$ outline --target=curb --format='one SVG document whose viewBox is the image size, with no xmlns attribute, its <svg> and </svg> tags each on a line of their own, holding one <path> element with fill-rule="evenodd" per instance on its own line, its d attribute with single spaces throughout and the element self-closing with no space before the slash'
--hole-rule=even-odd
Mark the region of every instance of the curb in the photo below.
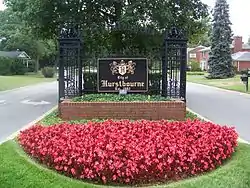
<svg viewBox="0 0 250 188">
<path fill-rule="evenodd" d="M 189 108 L 187 106 L 186 110 L 196 115 L 198 118 L 208 122 L 212 122 L 212 121 L 206 118 L 195 112 Z M 246 144 L 250 144 L 250 142 L 247 141 L 242 139 L 243 138 L 238 137 L 238 142 L 245 143 Z"/>
<path fill-rule="evenodd" d="M 33 121 L 29 123 L 28 124 L 17 131 L 9 136 L 8 138 L 7 136 L 7 139 L 1 142 L 0 141 L 0 145 L 5 142 L 9 140 L 14 139 L 20 132 L 21 131 L 26 129 L 32 126 L 43 119 L 44 118 L 48 115 L 54 111 L 58 108 L 58 105 L 54 106 L 53 108 L 46 112 L 42 115 Z M 196 115 L 198 118 L 208 122 L 212 122 L 212 121 L 206 118 L 195 112 L 189 108 L 187 107 L 186 109 L 190 112 Z M 244 140 L 239 137 L 238 140 L 238 142 L 247 143 L 245 144 L 250 144 L 250 142 Z"/>
<path fill-rule="evenodd" d="M 190 109 L 191 108 L 186 107 L 187 111 L 188 111 L 196 115 L 198 118 L 208 122 L 212 122 L 212 121 L 204 117 Z"/>
<path fill-rule="evenodd" d="M 43 119 L 44 118 L 58 108 L 58 105 L 54 106 L 53 108 L 46 112 L 42 115 L 33 121 L 29 123 L 20 129 L 9 136 L 4 141 L 0 142 L 0 145 L 5 142 L 9 140 L 14 139 L 20 132 L 21 131 L 22 131 L 32 126 Z"/>
<path fill-rule="evenodd" d="M 221 91 L 226 92 L 237 94 L 243 96 L 245 96 L 250 97 L 250 94 L 242 92 L 230 90 L 216 87 L 214 86 L 207 85 L 199 83 L 192 82 L 188 81 L 190 82 L 186 82 L 189 83 L 205 87 L 212 89 L 213 89 Z"/>
</svg>

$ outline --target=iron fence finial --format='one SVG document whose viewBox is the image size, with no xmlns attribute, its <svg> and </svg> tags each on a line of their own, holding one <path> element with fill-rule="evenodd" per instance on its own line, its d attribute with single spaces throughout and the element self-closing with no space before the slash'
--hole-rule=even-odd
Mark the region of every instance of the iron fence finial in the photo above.
<svg viewBox="0 0 250 188">
<path fill-rule="evenodd" d="M 180 29 L 176 27 L 172 27 L 169 31 L 166 32 L 166 39 L 186 39 L 186 37 L 182 29 Z"/>
</svg>

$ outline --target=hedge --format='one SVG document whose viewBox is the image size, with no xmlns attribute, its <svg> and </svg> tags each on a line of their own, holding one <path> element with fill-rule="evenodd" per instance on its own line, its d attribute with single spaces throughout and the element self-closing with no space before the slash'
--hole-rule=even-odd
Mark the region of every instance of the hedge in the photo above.
<svg viewBox="0 0 250 188">
<path fill-rule="evenodd" d="M 8 58 L 4 57 L 0 57 L 0 75 L 24 75 L 27 71 L 27 69 L 23 62 L 19 59 Z"/>
</svg>

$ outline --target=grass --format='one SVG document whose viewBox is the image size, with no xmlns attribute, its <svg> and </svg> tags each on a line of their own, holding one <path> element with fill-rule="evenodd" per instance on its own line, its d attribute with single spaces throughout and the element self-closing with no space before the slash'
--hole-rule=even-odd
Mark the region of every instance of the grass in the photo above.
<svg viewBox="0 0 250 188">
<path fill-rule="evenodd" d="M 58 111 L 56 110 L 50 114 L 36 124 L 39 124 L 45 126 L 50 126 L 55 124 L 62 123 L 66 122 L 66 121 L 64 121 L 58 117 Z M 99 119 L 95 119 L 89 120 L 83 119 L 81 120 L 75 120 L 67 121 L 68 122 L 66 123 L 77 124 L 83 124 L 88 122 L 91 121 L 97 122 L 104 121 L 104 120 Z"/>
<path fill-rule="evenodd" d="M 3 143 L 0 147 L 0 187 L 7 188 L 29 188 L 33 187 L 40 188 L 48 187 L 53 188 L 93 188 L 97 187 L 100 188 L 106 186 L 97 185 L 86 183 L 63 176 L 55 172 L 40 165 L 28 157 L 25 153 L 14 140 Z M 157 188 L 207 188 L 250 188 L 250 145 L 240 143 L 236 153 L 233 154 L 232 160 L 228 161 L 225 165 L 212 172 L 205 174 L 205 175 L 192 178 L 167 185 L 150 186 Z"/>
<path fill-rule="evenodd" d="M 242 92 L 246 92 L 245 88 L 245 84 L 243 84 L 240 78 L 240 75 L 236 75 L 235 77 L 226 79 L 206 79 L 204 76 L 200 75 L 187 75 L 187 81 L 190 82 L 202 84 L 216 87 L 229 90 L 237 91 Z M 250 85 L 249 83 L 249 87 L 250 89 Z M 250 92 L 250 91 L 248 92 L 249 94 Z"/>
<path fill-rule="evenodd" d="M 205 75 L 205 72 L 203 71 L 198 72 L 200 71 L 196 72 L 187 71 L 187 75 Z"/>
<path fill-rule="evenodd" d="M 33 187 L 40 188 L 48 187 L 55 188 L 101 188 L 105 186 L 88 183 L 66 177 L 55 172 L 37 163 L 28 156 L 16 142 L 15 140 L 11 140 L 0 145 L 0 187 L 9 188 L 15 187 L 16 188 L 29 188 Z M 250 145 L 239 143 L 239 145 L 231 160 L 227 161 L 223 166 L 211 172 L 192 178 L 169 184 L 152 186 L 154 188 L 212 188 L 250 188 Z M 63 122 L 58 116 L 58 112 L 54 111 L 38 123 L 47 126 Z M 197 115 L 187 111 L 186 118 L 193 119 L 197 118 Z M 81 120 L 79 121 L 69 121 L 72 123 L 84 123 L 90 120 Z M 101 120 L 93 120 L 96 121 L 103 121 Z"/>
<path fill-rule="evenodd" d="M 157 95 L 151 95 L 133 94 L 124 95 L 114 94 L 87 94 L 80 97 L 77 97 L 71 100 L 74 102 L 81 102 L 85 101 L 90 102 L 99 102 L 116 101 L 168 101 L 171 99 Z"/>
<path fill-rule="evenodd" d="M 29 74 L 18 76 L 0 76 L 0 91 L 8 90 L 17 88 L 29 85 L 45 82 L 53 81 L 56 79 L 54 78 L 44 78 L 39 72 L 38 74 L 32 73 L 34 74 Z"/>
<path fill-rule="evenodd" d="M 55 111 L 45 117 L 45 118 L 38 122 L 38 124 L 40 124 L 44 126 L 50 126 L 56 124 L 66 122 L 64 121 L 58 117 L 58 112 L 56 109 Z M 80 123 L 87 123 L 89 121 L 103 121 L 105 120 L 95 119 L 89 120 L 83 119 L 81 120 L 76 120 L 68 121 L 68 123 L 76 124 L 78 123 L 82 124 Z M 188 111 L 187 111 L 186 115 L 186 119 L 197 119 L 198 117 L 194 114 Z"/>
</svg>

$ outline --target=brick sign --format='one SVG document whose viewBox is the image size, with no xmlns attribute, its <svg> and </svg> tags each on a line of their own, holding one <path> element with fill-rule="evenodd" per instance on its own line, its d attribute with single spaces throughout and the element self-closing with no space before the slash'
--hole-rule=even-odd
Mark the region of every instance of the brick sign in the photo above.
<svg viewBox="0 0 250 188">
<path fill-rule="evenodd" d="M 98 92 L 118 92 L 121 90 L 125 90 L 128 92 L 147 92 L 148 90 L 148 63 L 146 58 L 104 58 L 98 60 L 98 79 L 97 77 L 98 85 Z"/>
</svg>

